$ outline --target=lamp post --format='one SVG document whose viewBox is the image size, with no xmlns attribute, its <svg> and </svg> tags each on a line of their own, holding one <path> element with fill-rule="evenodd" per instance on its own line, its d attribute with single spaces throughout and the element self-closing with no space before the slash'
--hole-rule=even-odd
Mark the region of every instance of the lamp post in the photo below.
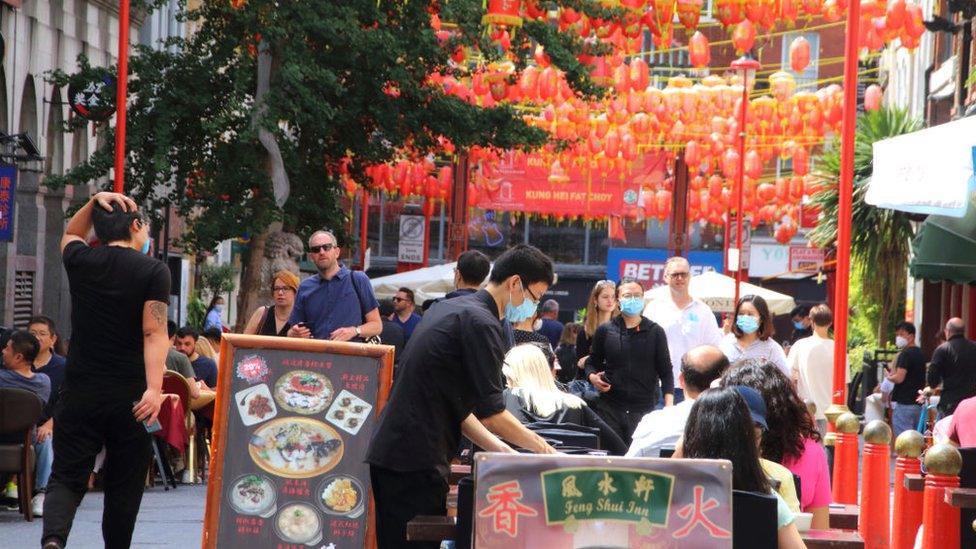
<svg viewBox="0 0 976 549">
<path fill-rule="evenodd" d="M 750 86 L 750 82 L 754 81 L 756 73 L 761 66 L 759 62 L 746 55 L 737 59 L 731 63 L 731 69 L 742 76 L 742 102 L 740 111 L 738 152 L 739 152 L 737 178 L 736 235 L 735 272 L 735 287 L 734 306 L 738 304 L 742 279 L 742 256 L 744 192 L 744 167 L 745 145 L 745 132 L 749 100 L 748 96 Z"/>
<path fill-rule="evenodd" d="M 129 0 L 121 0 L 119 4 L 118 72 L 117 82 L 115 151 L 113 191 L 121 194 L 124 190 L 125 149 L 126 125 L 126 109 L 129 33 Z"/>
</svg>

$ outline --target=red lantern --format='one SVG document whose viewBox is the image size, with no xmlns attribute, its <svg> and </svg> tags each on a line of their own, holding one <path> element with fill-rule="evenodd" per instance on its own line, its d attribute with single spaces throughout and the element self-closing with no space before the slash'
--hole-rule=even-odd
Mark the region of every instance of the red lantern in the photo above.
<svg viewBox="0 0 976 549">
<path fill-rule="evenodd" d="M 715 0 L 713 10 L 716 18 L 722 25 L 726 27 L 740 23 L 744 18 L 743 2 L 740 0 Z"/>
<path fill-rule="evenodd" d="M 690 39 L 688 47 L 689 49 L 689 60 L 692 66 L 698 68 L 702 68 L 707 67 L 710 61 L 710 46 L 707 37 L 699 31 L 696 31 Z"/>
<path fill-rule="evenodd" d="M 809 153 L 803 146 L 798 146 L 793 150 L 792 163 L 794 174 L 801 177 L 807 175 L 809 172 Z"/>
<path fill-rule="evenodd" d="M 918 4 L 912 3 L 908 3 L 905 7 L 905 18 L 904 27 L 907 35 L 917 40 L 921 38 L 925 31 L 923 20 L 923 13 L 922 9 Z"/>
<path fill-rule="evenodd" d="M 677 0 L 677 16 L 681 24 L 689 31 L 697 28 L 702 8 L 704 4 L 704 0 Z"/>
<path fill-rule="evenodd" d="M 732 41 L 738 52 L 743 53 L 751 50 L 754 44 L 756 36 L 756 28 L 752 22 L 747 19 L 740 22 L 736 27 L 733 33 Z"/>
<path fill-rule="evenodd" d="M 701 162 L 701 151 L 699 143 L 695 140 L 690 140 L 686 144 L 684 156 L 685 163 L 691 168 L 696 168 Z"/>
<path fill-rule="evenodd" d="M 482 25 L 493 25 L 517 27 L 522 25 L 521 10 L 521 4 L 522 0 L 487 0 L 486 12 L 482 19 Z"/>
<path fill-rule="evenodd" d="M 769 183 L 763 183 L 758 186 L 757 190 L 757 194 L 760 200 L 764 202 L 771 202 L 776 196 L 776 188 L 773 184 Z"/>
<path fill-rule="evenodd" d="M 642 58 L 638 57 L 631 60 L 629 68 L 629 79 L 631 87 L 635 90 L 643 91 L 649 84 L 649 71 L 647 63 Z"/>
<path fill-rule="evenodd" d="M 896 30 L 902 27 L 905 22 L 906 14 L 906 4 L 905 0 L 893 0 L 888 6 L 886 12 L 886 23 L 888 27 L 893 30 Z"/>
<path fill-rule="evenodd" d="M 781 0 L 780 9 L 779 13 L 781 18 L 791 24 L 794 23 L 798 15 L 798 0 Z"/>
<path fill-rule="evenodd" d="M 759 154 L 756 150 L 750 150 L 746 152 L 744 164 L 745 166 L 745 175 L 753 179 L 758 179 L 762 174 L 763 167 L 761 158 Z"/>
<path fill-rule="evenodd" d="M 872 84 L 865 89 L 864 96 L 864 107 L 866 111 L 875 111 L 880 109 L 883 96 L 883 91 L 881 87 L 876 84 Z"/>
<path fill-rule="evenodd" d="M 809 64 L 811 55 L 809 42 L 802 36 L 798 36 L 791 44 L 789 50 L 790 63 L 792 71 L 799 73 L 804 71 Z"/>
</svg>

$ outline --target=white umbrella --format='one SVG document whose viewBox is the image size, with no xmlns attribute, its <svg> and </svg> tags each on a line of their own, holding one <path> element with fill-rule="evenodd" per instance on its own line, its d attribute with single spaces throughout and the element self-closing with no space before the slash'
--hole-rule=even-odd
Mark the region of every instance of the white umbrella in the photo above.
<svg viewBox="0 0 976 549">
<path fill-rule="evenodd" d="M 419 305 L 430 299 L 441 298 L 447 293 L 454 290 L 454 270 L 457 262 L 443 264 L 394 274 L 370 280 L 377 299 L 393 298 L 400 287 L 407 287 L 414 291 L 415 297 L 415 302 Z"/>
<path fill-rule="evenodd" d="M 705 302 L 715 313 L 730 313 L 734 311 L 734 305 L 735 282 L 734 278 L 712 271 L 703 273 L 691 278 L 689 288 L 691 296 Z M 745 282 L 740 284 L 740 296 L 751 295 L 759 295 L 766 301 L 772 315 L 787 314 L 795 307 L 795 302 L 792 297 Z M 649 301 L 648 308 L 653 306 L 653 300 L 668 296 L 669 287 L 665 285 L 645 291 L 645 300 Z"/>
</svg>

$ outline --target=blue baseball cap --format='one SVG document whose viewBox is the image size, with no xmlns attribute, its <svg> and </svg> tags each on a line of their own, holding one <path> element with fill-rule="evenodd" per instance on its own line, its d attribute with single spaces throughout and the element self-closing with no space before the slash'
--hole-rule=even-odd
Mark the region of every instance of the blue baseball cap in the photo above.
<svg viewBox="0 0 976 549">
<path fill-rule="evenodd" d="M 747 386 L 737 385 L 730 387 L 738 392 L 746 403 L 750 411 L 751 416 L 755 424 L 763 429 L 764 431 L 768 429 L 766 418 L 767 408 L 764 400 L 761 394 L 756 390 Z"/>
</svg>

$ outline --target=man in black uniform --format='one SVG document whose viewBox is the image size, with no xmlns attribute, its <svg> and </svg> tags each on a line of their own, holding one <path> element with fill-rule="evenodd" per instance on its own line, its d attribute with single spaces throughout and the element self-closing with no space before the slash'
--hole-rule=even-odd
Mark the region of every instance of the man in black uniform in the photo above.
<svg viewBox="0 0 976 549">
<path fill-rule="evenodd" d="M 929 394 L 941 384 L 942 391 L 938 406 L 940 418 L 951 415 L 960 401 L 976 395 L 976 344 L 965 337 L 965 322 L 960 318 L 952 318 L 947 321 L 944 332 L 947 340 L 934 351 L 927 373 L 927 387 L 921 392 Z M 918 398 L 923 400 L 924 395 Z"/>
<path fill-rule="evenodd" d="M 54 464 L 44 509 L 43 549 L 56 549 L 65 546 L 76 510 L 85 493 L 95 458 L 104 445 L 106 452 L 102 532 L 106 549 L 129 548 L 151 455 L 151 441 L 146 425 L 154 424 L 160 408 L 162 381 L 169 342 L 167 335 L 167 306 L 170 288 L 170 273 L 163 263 L 146 255 L 149 248 L 149 225 L 132 200 L 118 193 L 98 193 L 69 220 L 61 244 L 72 300 L 72 336 L 67 359 L 66 379 L 54 421 Z M 85 241 L 93 225 L 101 246 L 89 247 Z"/>
<path fill-rule="evenodd" d="M 502 380 L 500 371 L 506 347 L 502 322 L 519 322 L 533 315 L 541 297 L 555 280 L 551 260 L 531 245 L 519 245 L 506 252 L 496 260 L 487 288 L 468 295 L 442 301 L 425 314 L 407 345 L 400 363 L 398 378 L 367 455 L 376 505 L 377 538 L 380 549 L 403 547 L 436 547 L 440 544 L 408 544 L 405 537 L 406 523 L 417 515 L 445 515 L 450 458 L 456 453 L 462 432 L 485 450 L 510 451 L 508 447 L 484 431 L 484 427 L 513 444 L 538 453 L 554 453 L 553 449 L 540 437 L 527 429 L 505 409 Z"/>
</svg>

